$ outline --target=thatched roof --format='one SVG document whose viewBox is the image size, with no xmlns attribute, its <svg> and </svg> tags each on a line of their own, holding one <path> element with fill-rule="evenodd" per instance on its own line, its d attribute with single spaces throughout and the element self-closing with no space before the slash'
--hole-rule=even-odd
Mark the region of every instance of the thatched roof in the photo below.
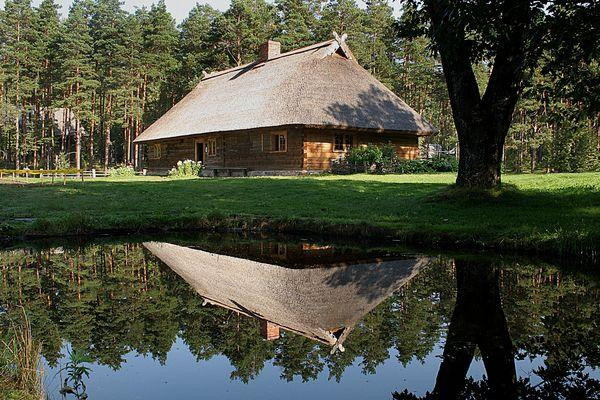
<svg viewBox="0 0 600 400">
<path fill-rule="evenodd" d="M 136 142 L 146 142 L 209 133 L 295 125 L 348 128 L 381 131 L 405 132 L 423 135 L 434 133 L 438 130 L 358 64 L 344 42 L 338 38 L 279 55 L 265 61 L 259 61 L 243 66 L 207 75 L 194 90 L 137 138 Z"/>
<path fill-rule="evenodd" d="M 414 277 L 429 260 L 422 258 L 356 264 L 326 268 L 293 269 L 239 258 L 221 255 L 167 243 L 150 242 L 143 245 L 186 281 L 209 303 L 275 324 L 282 328 L 343 350 L 343 342 L 356 324 L 371 310 Z"/>
</svg>

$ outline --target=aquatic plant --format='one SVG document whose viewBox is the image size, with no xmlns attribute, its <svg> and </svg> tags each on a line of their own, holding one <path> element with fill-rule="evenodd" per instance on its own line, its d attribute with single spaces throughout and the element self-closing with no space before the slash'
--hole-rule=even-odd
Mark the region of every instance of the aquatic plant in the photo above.
<svg viewBox="0 0 600 400">
<path fill-rule="evenodd" d="M 65 372 L 67 376 L 63 381 L 60 393 L 65 399 L 68 394 L 74 395 L 76 399 L 81 400 L 89 398 L 86 392 L 87 388 L 83 380 L 84 377 L 89 379 L 91 368 L 84 365 L 93 361 L 87 354 L 81 351 L 74 350 L 69 353 L 69 360 L 65 366 L 59 370 L 59 373 Z"/>
<path fill-rule="evenodd" d="M 42 344 L 33 338 L 30 323 L 24 309 L 19 319 L 8 324 L 8 329 L 4 330 L 0 327 L 0 367 L 0 395 L 15 396 L 20 398 L 45 399 L 43 382 L 44 368 L 42 362 Z"/>
</svg>

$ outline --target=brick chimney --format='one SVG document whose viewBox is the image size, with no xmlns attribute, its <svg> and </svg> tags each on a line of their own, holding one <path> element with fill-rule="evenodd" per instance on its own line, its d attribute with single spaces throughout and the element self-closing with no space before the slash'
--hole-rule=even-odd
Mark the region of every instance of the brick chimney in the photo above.
<svg viewBox="0 0 600 400">
<path fill-rule="evenodd" d="M 261 334 L 262 338 L 268 341 L 279 339 L 280 335 L 280 328 L 279 326 L 275 324 L 265 320 L 261 320 Z"/>
<path fill-rule="evenodd" d="M 281 53 L 281 43 L 276 41 L 269 40 L 260 46 L 259 53 L 259 61 L 263 62 L 271 59 L 280 55 Z"/>
</svg>

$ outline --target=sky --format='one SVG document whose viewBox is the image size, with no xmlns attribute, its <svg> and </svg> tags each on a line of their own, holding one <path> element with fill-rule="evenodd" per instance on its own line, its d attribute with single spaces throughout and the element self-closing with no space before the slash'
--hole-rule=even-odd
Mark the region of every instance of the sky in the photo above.
<svg viewBox="0 0 600 400">
<path fill-rule="evenodd" d="M 229 4 L 230 0 L 209 0 L 205 1 L 189 0 L 165 0 L 166 6 L 178 23 L 184 20 L 196 3 L 209 4 L 213 7 L 222 11 L 226 10 Z M 148 7 L 158 0 L 124 0 L 124 10 L 133 11 L 137 8 L 144 6 L 144 5 Z M 62 5 L 62 14 L 65 16 L 73 0 L 56 0 L 58 4 Z M 390 2 L 397 10 L 399 1 Z M 34 7 L 40 4 L 41 0 L 33 0 Z M 4 8 L 4 1 L 0 0 L 0 6 Z"/>
</svg>

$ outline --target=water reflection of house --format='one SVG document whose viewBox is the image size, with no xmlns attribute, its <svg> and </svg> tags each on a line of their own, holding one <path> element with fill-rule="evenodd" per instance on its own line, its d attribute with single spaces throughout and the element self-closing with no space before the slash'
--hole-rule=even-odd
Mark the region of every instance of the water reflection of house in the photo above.
<svg viewBox="0 0 600 400">
<path fill-rule="evenodd" d="M 348 261 L 331 264 L 311 264 L 309 268 L 289 268 L 279 265 L 213 253 L 167 243 L 150 242 L 145 244 L 146 248 L 165 263 L 186 281 L 205 299 L 205 303 L 229 309 L 260 320 L 263 337 L 270 340 L 278 338 L 281 328 L 334 347 L 332 351 L 344 350 L 343 343 L 356 324 L 369 312 L 414 277 L 429 260 L 424 258 L 360 261 L 354 262 Z"/>
</svg>

